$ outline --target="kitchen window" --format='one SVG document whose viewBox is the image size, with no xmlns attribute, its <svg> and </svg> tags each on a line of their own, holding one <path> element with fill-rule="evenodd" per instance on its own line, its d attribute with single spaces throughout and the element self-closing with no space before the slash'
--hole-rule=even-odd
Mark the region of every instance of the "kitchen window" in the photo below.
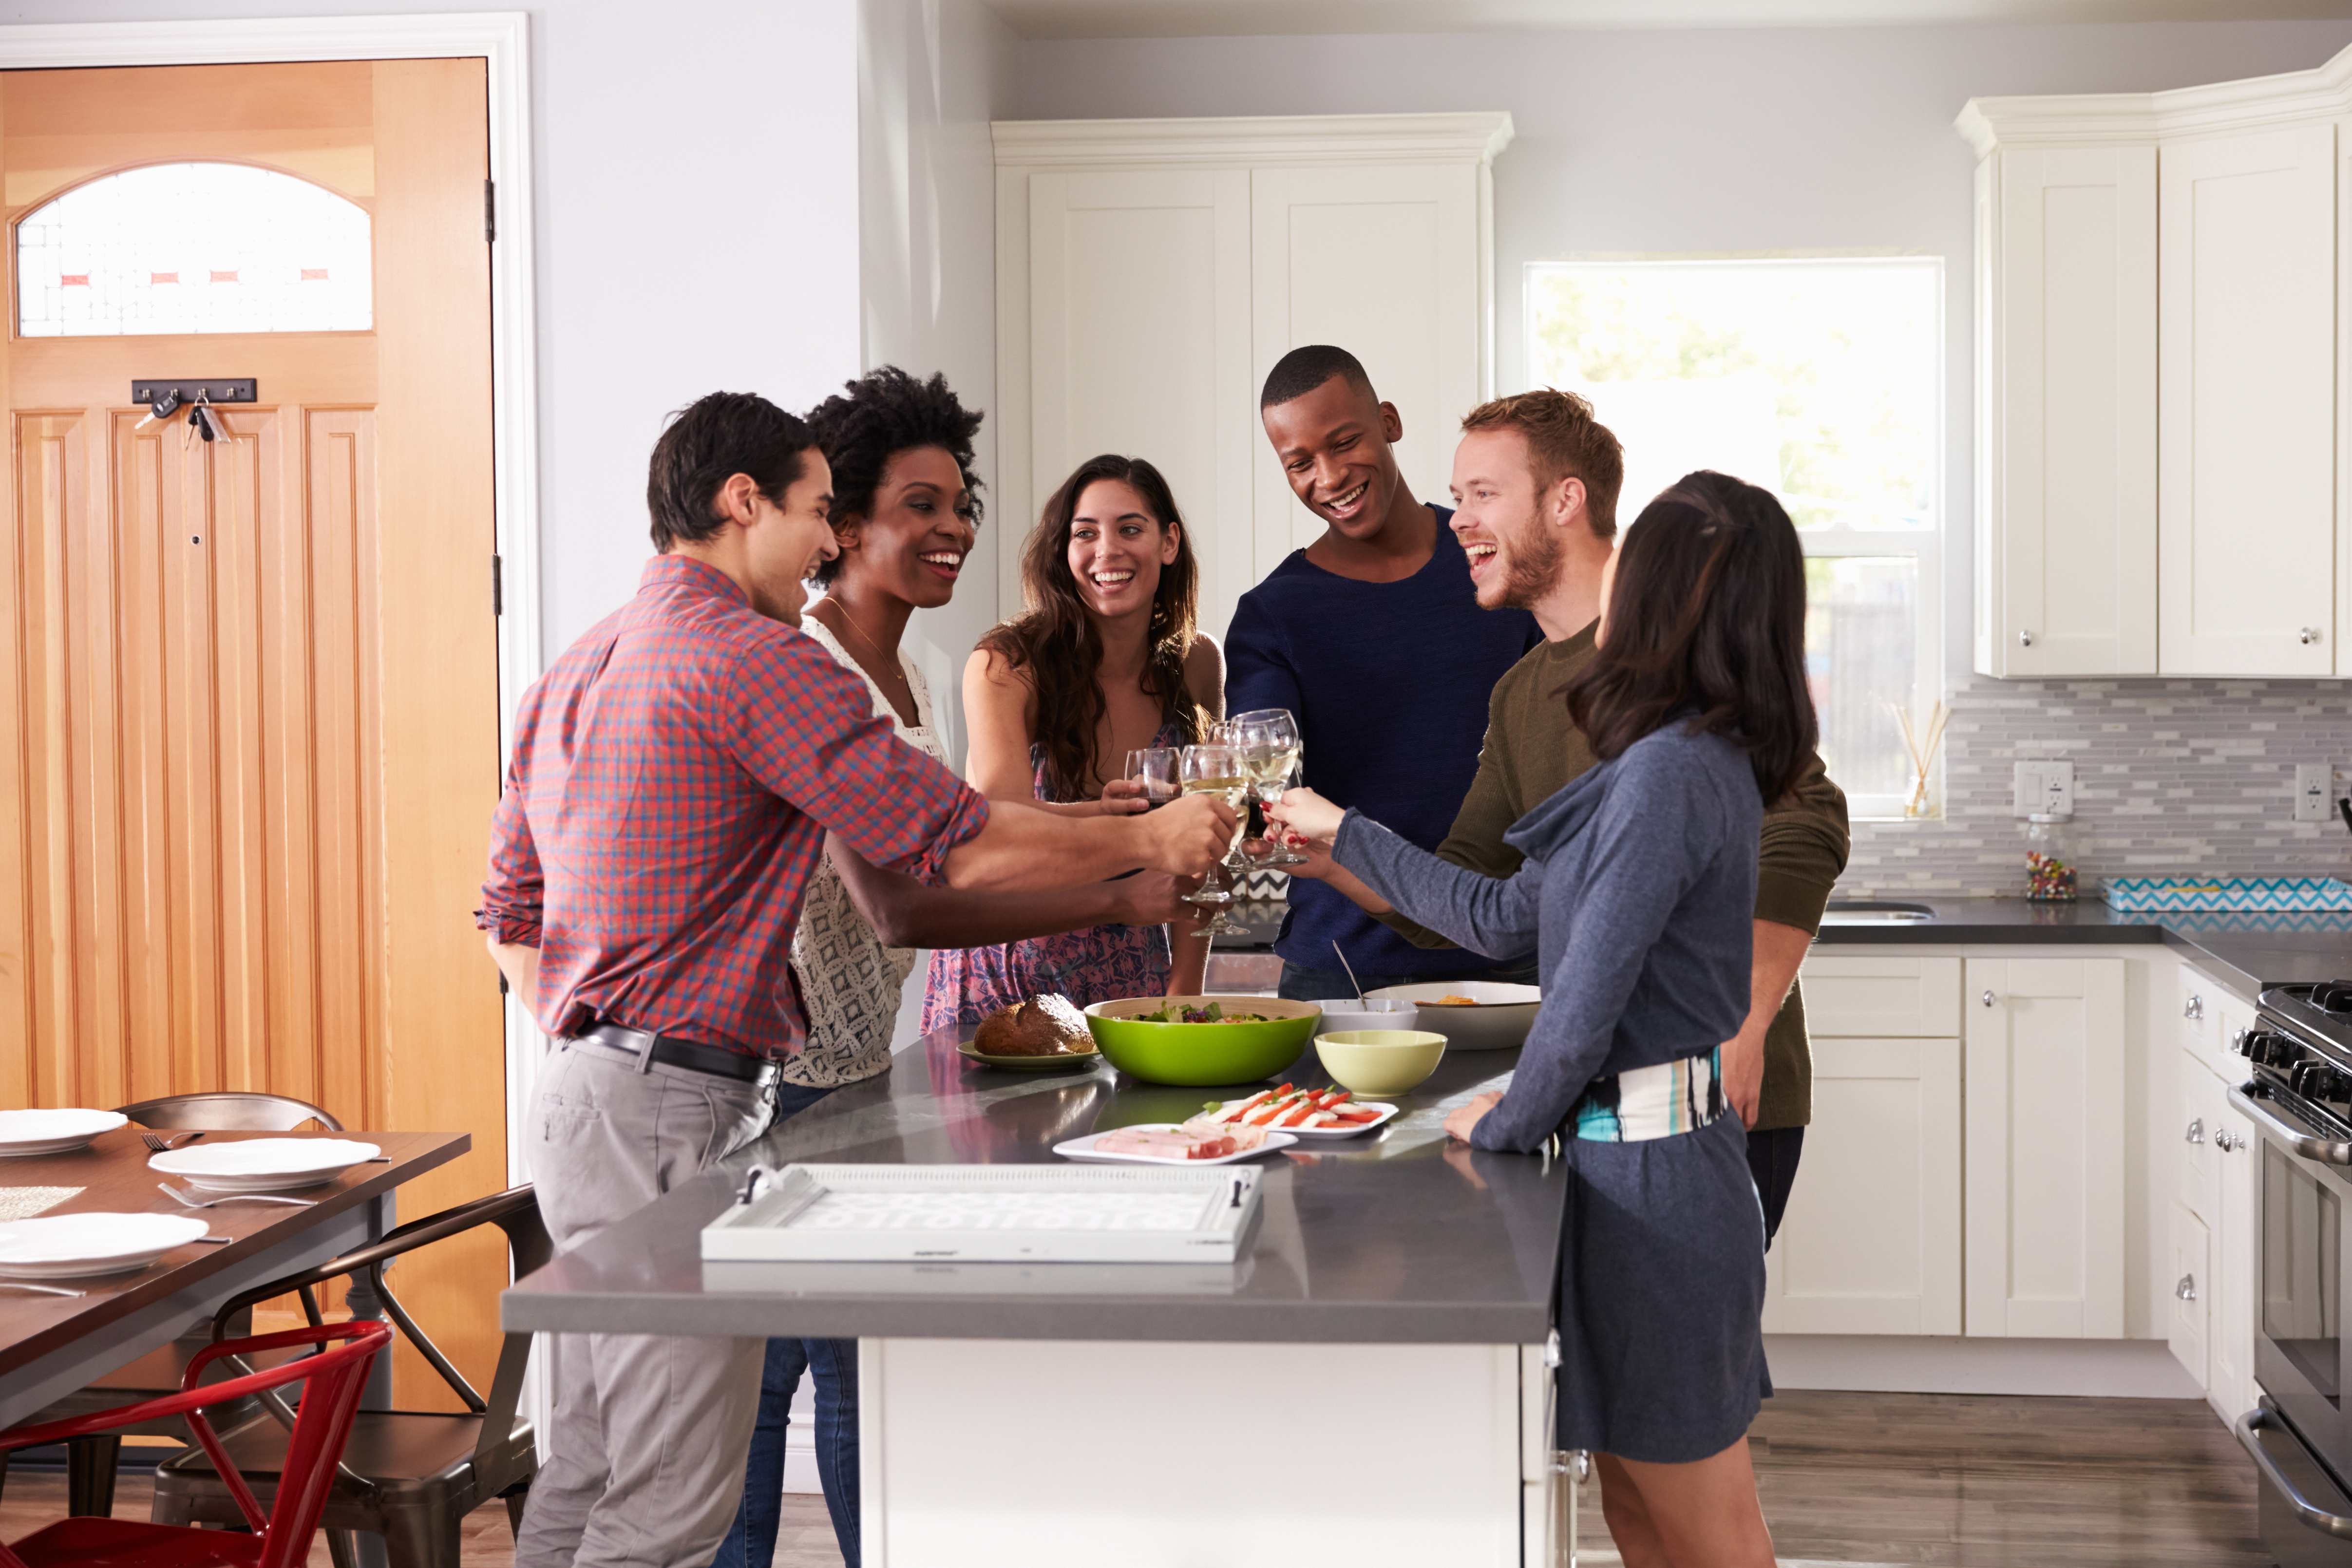
<svg viewBox="0 0 2352 1568">
<path fill-rule="evenodd" d="M 1774 489 L 1798 528 L 1808 561 L 1807 655 L 1825 759 L 1856 818 L 1901 818 L 1915 779 L 1897 711 L 1919 720 L 1941 691 L 1938 642 L 1943 276 L 1940 258 L 1767 258 L 1530 263 L 1526 289 L 1529 383 L 1582 392 L 1625 446 L 1626 476 L 1618 512 L 1621 528 L 1683 473 L 1707 467 Z"/>
</svg>

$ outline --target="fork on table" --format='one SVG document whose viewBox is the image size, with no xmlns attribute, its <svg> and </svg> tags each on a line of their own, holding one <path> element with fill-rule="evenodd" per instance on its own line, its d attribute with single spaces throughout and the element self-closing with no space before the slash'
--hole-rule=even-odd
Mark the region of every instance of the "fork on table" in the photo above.
<svg viewBox="0 0 2352 1568">
<path fill-rule="evenodd" d="M 171 1184 L 159 1182 L 158 1188 L 184 1207 L 200 1209 L 210 1208 L 224 1203 L 241 1201 L 257 1201 L 297 1207 L 315 1207 L 317 1200 L 289 1197 L 260 1193 L 223 1195 L 208 1200 L 200 1198 L 190 1193 Z"/>
<path fill-rule="evenodd" d="M 191 1143 L 205 1135 L 202 1131 L 169 1135 L 160 1135 L 153 1132 L 142 1131 L 140 1135 L 142 1143 L 152 1152 L 167 1152 L 182 1144 Z"/>
</svg>

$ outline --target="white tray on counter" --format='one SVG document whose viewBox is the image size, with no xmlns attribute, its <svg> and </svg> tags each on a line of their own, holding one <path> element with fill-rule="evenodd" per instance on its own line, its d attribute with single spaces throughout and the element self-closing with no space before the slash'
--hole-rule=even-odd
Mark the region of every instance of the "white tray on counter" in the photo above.
<svg viewBox="0 0 2352 1568">
<path fill-rule="evenodd" d="M 1260 1213 L 1260 1171 L 1247 1166 L 1205 1169 L 1107 1166 L 797 1164 L 747 1178 L 751 1200 L 734 1204 L 702 1230 L 701 1255 L 705 1260 L 795 1261 L 1231 1262 L 1247 1245 Z"/>
</svg>

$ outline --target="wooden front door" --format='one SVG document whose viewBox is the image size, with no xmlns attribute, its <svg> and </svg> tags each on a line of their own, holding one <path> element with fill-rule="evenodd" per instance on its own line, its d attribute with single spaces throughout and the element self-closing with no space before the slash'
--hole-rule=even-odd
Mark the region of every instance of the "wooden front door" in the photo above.
<svg viewBox="0 0 2352 1568">
<path fill-rule="evenodd" d="M 12 284 L 0 375 L 8 424 L 6 536 L 0 564 L 0 1104 L 103 1106 L 203 1089 L 266 1089 L 320 1104 L 350 1127 L 470 1132 L 472 1154 L 402 1191 L 411 1218 L 506 1185 L 500 999 L 471 923 L 499 782 L 484 61 L 464 59 L 0 72 L 0 185 Z M 470 1377 L 488 1379 L 505 1263 L 494 1231 L 404 1260 L 394 1288 Z M 218 440 L 199 440 L 185 414 L 143 424 L 136 382 L 253 377 L 256 399 L 217 407 Z M 299 234 L 317 186 L 329 193 L 356 247 Z M 180 164 L 203 165 L 176 189 L 91 219 L 89 193 L 154 190 Z M 250 216 L 216 193 L 222 182 L 268 184 Z M 404 1349 L 403 1399 L 439 1386 Z M 185 243 L 136 232 L 184 209 Z M 317 313 L 331 288 L 362 324 Z"/>
</svg>

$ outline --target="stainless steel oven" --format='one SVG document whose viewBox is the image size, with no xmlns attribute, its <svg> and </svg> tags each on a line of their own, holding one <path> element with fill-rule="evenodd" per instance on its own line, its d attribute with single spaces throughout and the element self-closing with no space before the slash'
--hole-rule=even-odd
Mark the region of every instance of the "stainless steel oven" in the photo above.
<svg viewBox="0 0 2352 1568">
<path fill-rule="evenodd" d="M 2255 1460 L 2262 1478 L 2263 1541 L 2283 1568 L 2352 1565 L 2352 1366 L 2347 1360 L 2352 1227 L 2352 1030 L 2339 1040 L 2326 1013 L 2311 1007 L 2311 987 L 2281 987 L 2263 991 L 2261 1024 L 2233 1042 L 2249 1065 L 2249 1080 L 2230 1097 L 2260 1130 L 2260 1173 L 2254 1364 L 2260 1404 L 2238 1422 L 2238 1436 Z"/>
</svg>

